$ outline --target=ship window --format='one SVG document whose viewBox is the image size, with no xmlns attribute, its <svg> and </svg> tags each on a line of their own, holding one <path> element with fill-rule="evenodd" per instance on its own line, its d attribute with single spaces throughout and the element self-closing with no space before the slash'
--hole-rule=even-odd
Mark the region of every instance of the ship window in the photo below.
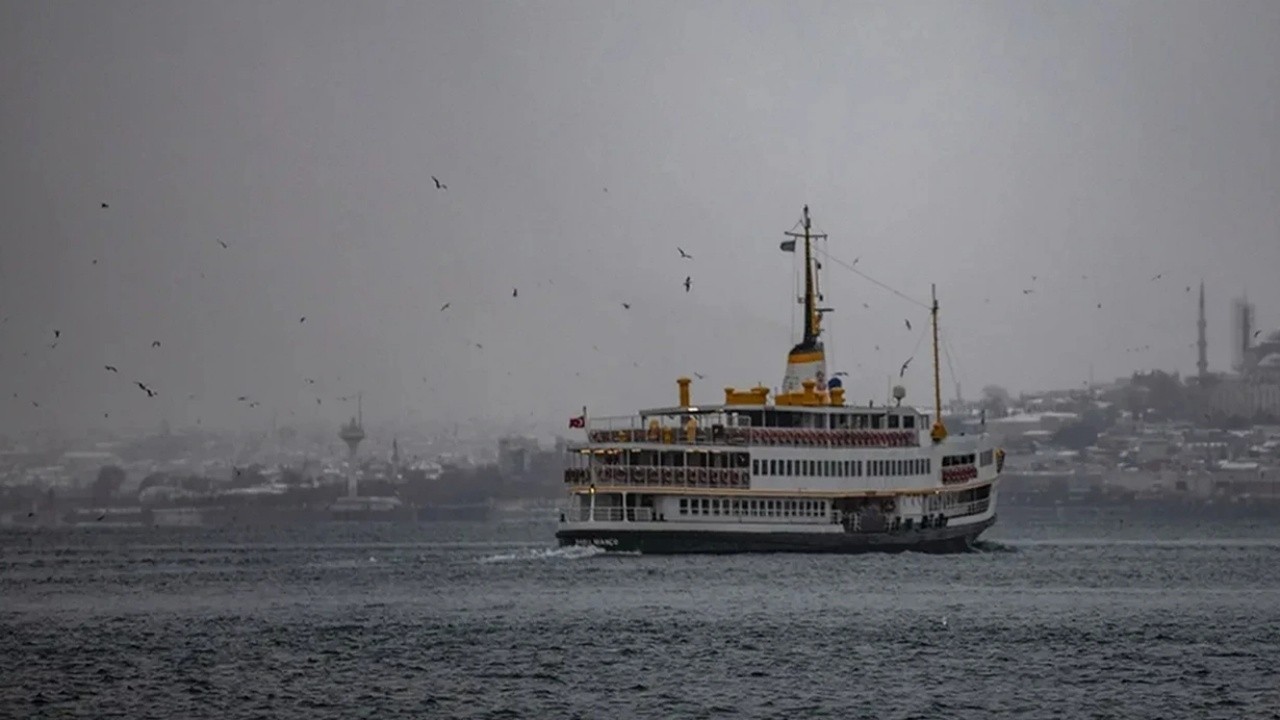
<svg viewBox="0 0 1280 720">
<path fill-rule="evenodd" d="M 785 475 L 789 476 L 793 474 L 792 471 L 792 462 L 789 458 L 783 462 L 785 462 Z"/>
<path fill-rule="evenodd" d="M 753 475 L 760 475 L 760 466 L 759 468 L 760 463 L 758 459 L 752 459 L 752 471 Z"/>
<path fill-rule="evenodd" d="M 888 429 L 898 429 L 900 425 L 899 419 L 899 415 L 890 415 L 888 418 Z"/>
<path fill-rule="evenodd" d="M 812 477 L 817 475 L 817 461 L 809 460 L 807 463 L 809 467 L 808 475 Z"/>
<path fill-rule="evenodd" d="M 710 515 L 709 500 L 705 498 L 700 500 L 700 515 Z"/>
<path fill-rule="evenodd" d="M 902 427 L 905 429 L 914 429 L 915 425 L 915 416 L 904 416 L 902 419 Z"/>
<path fill-rule="evenodd" d="M 767 462 L 769 466 L 769 475 L 777 475 L 777 460 L 768 460 Z"/>
<path fill-rule="evenodd" d="M 687 498 L 681 498 L 679 501 L 679 515 L 688 515 L 688 502 Z"/>
</svg>

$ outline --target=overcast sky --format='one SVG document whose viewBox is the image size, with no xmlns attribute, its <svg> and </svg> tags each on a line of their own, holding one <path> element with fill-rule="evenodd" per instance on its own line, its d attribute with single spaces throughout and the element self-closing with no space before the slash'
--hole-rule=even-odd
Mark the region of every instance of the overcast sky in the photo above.
<svg viewBox="0 0 1280 720">
<path fill-rule="evenodd" d="M 1208 283 L 1211 368 L 1230 364 L 1229 299 L 1247 289 L 1264 328 L 1280 323 L 1280 3 L 634 2 L 13 2 L 0 3 L 0 365 L 0 430 L 109 423 L 235 426 L 267 416 L 336 423 L 352 410 L 336 398 L 363 390 L 367 416 L 529 418 L 557 430 L 585 404 L 597 416 L 674 402 L 676 376 L 698 372 L 694 399 L 717 400 L 725 385 L 779 385 L 794 319 L 794 262 L 777 245 L 808 202 L 834 256 L 920 301 L 937 282 L 954 375 L 944 360 L 944 396 L 998 382 L 1014 390 L 1074 386 L 1149 368 L 1194 370 L 1196 283 Z M 907 397 L 928 403 L 927 311 L 828 261 L 832 369 L 849 371 L 853 397 L 883 399 L 888 378 L 914 350 Z"/>
</svg>

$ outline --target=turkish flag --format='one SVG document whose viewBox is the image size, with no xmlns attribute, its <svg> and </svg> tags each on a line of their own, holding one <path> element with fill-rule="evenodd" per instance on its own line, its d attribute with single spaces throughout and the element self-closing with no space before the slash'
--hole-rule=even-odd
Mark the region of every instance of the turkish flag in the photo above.
<svg viewBox="0 0 1280 720">
<path fill-rule="evenodd" d="M 586 419 L 585 416 L 579 416 L 577 417 L 570 418 L 569 423 L 569 428 L 584 428 Z"/>
</svg>

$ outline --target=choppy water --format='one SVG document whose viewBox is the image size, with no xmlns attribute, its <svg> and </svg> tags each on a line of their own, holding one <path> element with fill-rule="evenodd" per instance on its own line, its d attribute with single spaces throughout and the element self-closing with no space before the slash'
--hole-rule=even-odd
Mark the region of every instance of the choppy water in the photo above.
<svg viewBox="0 0 1280 720">
<path fill-rule="evenodd" d="M 619 557 L 551 548 L 552 525 L 377 527 L 317 527 L 300 531 L 102 530 L 11 531 L 0 534 L 0 717 L 422 718 L 691 718 L 1186 717 L 1280 717 L 1280 532 L 1268 525 L 1213 526 L 1044 523 L 1004 518 L 981 553 L 962 556 L 855 556 Z"/>
</svg>

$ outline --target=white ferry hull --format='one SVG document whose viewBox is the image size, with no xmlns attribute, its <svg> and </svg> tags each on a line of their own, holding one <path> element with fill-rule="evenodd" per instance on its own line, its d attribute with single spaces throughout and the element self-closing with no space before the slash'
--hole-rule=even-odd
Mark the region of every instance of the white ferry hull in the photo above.
<svg viewBox="0 0 1280 720">
<path fill-rule="evenodd" d="M 787 552 L 841 554 L 917 552 L 939 554 L 967 552 L 981 534 L 995 523 L 997 517 L 993 514 L 977 522 L 936 528 L 867 533 L 860 532 L 780 531 L 759 532 L 730 529 L 693 529 L 637 527 L 635 523 L 584 523 L 557 531 L 556 536 L 561 546 L 595 546 L 609 551 L 648 554 L 718 554 Z"/>
</svg>

